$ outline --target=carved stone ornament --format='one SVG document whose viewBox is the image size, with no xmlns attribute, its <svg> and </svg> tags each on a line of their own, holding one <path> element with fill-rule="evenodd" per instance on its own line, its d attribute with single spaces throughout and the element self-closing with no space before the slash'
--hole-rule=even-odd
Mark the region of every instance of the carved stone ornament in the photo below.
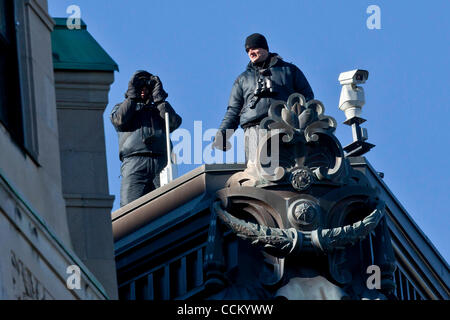
<svg viewBox="0 0 450 320">
<path fill-rule="evenodd" d="M 319 100 L 306 101 L 302 95 L 293 93 L 286 102 L 279 101 L 272 104 L 268 112 L 268 116 L 261 121 L 256 147 L 256 161 L 249 161 L 245 170 L 230 177 L 225 188 L 217 191 L 217 199 L 212 206 L 213 216 L 221 221 L 224 226 L 249 245 L 249 249 L 261 254 L 261 262 L 254 265 L 259 267 L 245 277 L 255 277 L 256 287 L 265 287 L 249 298 L 260 298 L 284 292 L 291 298 L 306 296 L 294 292 L 299 287 L 313 281 L 316 287 L 321 288 L 320 281 L 329 281 L 326 285 L 332 287 L 338 284 L 336 296 L 362 300 L 365 290 L 365 280 L 360 276 L 367 260 L 366 253 L 360 249 L 369 233 L 379 237 L 373 243 L 378 247 L 373 250 L 384 253 L 377 255 L 375 263 L 383 267 L 382 291 L 371 295 L 381 298 L 393 290 L 392 272 L 395 268 L 395 262 L 384 217 L 384 204 L 365 176 L 351 167 L 343 152 L 342 146 L 334 134 L 336 122 L 333 118 L 324 115 L 325 108 Z M 208 280 L 212 283 L 222 283 L 215 289 L 230 292 L 240 292 L 232 289 L 243 286 L 235 272 L 233 277 L 216 264 L 210 263 L 206 273 L 212 275 Z M 223 261 L 221 232 L 217 223 L 210 229 L 211 243 L 207 250 L 208 261 Z M 239 299 L 239 293 L 234 293 L 227 297 Z"/>
<path fill-rule="evenodd" d="M 247 222 L 235 217 L 221 207 L 220 202 L 214 203 L 214 210 L 222 221 L 241 238 L 250 241 L 253 246 L 258 247 L 275 256 L 283 258 L 289 255 L 297 255 L 304 251 L 314 251 L 327 253 L 353 245 L 360 240 L 365 238 L 371 231 L 373 231 L 383 216 L 383 209 L 376 209 L 363 219 L 351 225 L 328 229 L 316 229 L 311 232 L 303 232 L 294 228 L 285 229 L 268 227 L 258 224 Z"/>
<path fill-rule="evenodd" d="M 302 199 L 293 203 L 288 209 L 288 218 L 291 224 L 295 227 L 300 230 L 309 231 L 313 230 L 319 227 L 321 219 L 320 207 L 315 203 L 309 200 Z"/>
<path fill-rule="evenodd" d="M 335 118 L 323 115 L 325 108 L 319 100 L 311 100 L 306 103 L 304 97 L 299 94 L 292 94 L 287 102 L 279 101 L 273 103 L 269 109 L 268 116 L 262 120 L 258 130 L 258 142 L 256 146 L 256 163 L 248 166 L 246 170 L 231 177 L 227 185 L 248 185 L 259 186 L 288 183 L 294 183 L 296 188 L 305 189 L 315 181 L 329 181 L 340 182 L 345 175 L 346 167 L 343 150 L 340 143 L 333 134 L 337 126 Z"/>
<path fill-rule="evenodd" d="M 295 190 L 302 191 L 307 189 L 310 187 L 314 180 L 314 178 L 313 174 L 309 169 L 305 168 L 298 168 L 300 169 L 295 169 L 291 174 L 290 181 Z"/>
</svg>

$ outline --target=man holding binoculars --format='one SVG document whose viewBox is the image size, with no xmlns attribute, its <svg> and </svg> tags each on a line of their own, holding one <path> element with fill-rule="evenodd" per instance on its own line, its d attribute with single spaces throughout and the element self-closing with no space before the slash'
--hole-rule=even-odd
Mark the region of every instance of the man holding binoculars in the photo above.
<svg viewBox="0 0 450 320">
<path fill-rule="evenodd" d="M 307 101 L 314 99 L 314 94 L 307 80 L 301 70 L 293 64 L 285 62 L 278 54 L 269 52 L 267 41 L 263 35 L 255 33 L 246 38 L 245 49 L 250 59 L 250 61 L 246 69 L 235 81 L 232 89 L 226 113 L 213 142 L 213 146 L 218 149 L 225 151 L 229 149 L 231 145 L 227 141 L 231 136 L 235 129 L 240 125 L 245 130 L 246 161 L 249 161 L 248 156 L 249 142 L 253 145 L 258 142 L 253 139 L 249 139 L 249 134 L 253 130 L 258 130 L 260 121 L 267 116 L 270 105 L 277 100 L 287 101 L 288 97 L 293 93 L 299 93 L 303 95 Z"/>
<path fill-rule="evenodd" d="M 180 126 L 182 119 L 165 99 L 169 95 L 164 91 L 160 78 L 146 71 L 139 70 L 132 77 L 128 85 L 128 89 L 125 95 L 125 100 L 114 107 L 111 114 L 111 121 L 118 133 L 119 139 L 119 157 L 122 162 L 121 171 L 122 176 L 120 202 L 121 207 L 157 188 L 159 184 L 159 175 L 166 165 L 168 160 L 167 155 L 165 121 L 165 113 L 169 113 L 169 129 L 171 133 Z"/>
</svg>

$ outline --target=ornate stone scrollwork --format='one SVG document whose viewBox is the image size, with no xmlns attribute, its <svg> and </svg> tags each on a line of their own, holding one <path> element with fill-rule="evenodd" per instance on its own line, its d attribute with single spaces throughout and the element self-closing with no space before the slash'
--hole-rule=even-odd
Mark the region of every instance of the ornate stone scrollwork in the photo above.
<svg viewBox="0 0 450 320">
<path fill-rule="evenodd" d="M 325 108 L 319 100 L 312 100 L 307 103 L 301 94 L 293 94 L 287 102 L 279 101 L 274 102 L 269 109 L 267 118 L 262 119 L 258 134 L 256 170 L 247 170 L 249 175 L 253 176 L 250 180 L 258 181 L 255 185 L 279 183 L 288 183 L 294 172 L 300 168 L 309 167 L 313 173 L 315 180 L 331 180 L 338 182 L 345 165 L 343 161 L 344 155 L 340 144 L 333 134 L 336 128 L 336 121 L 332 117 L 323 115 Z M 302 188 L 301 184 L 293 184 L 294 188 Z"/>
<path fill-rule="evenodd" d="M 287 102 L 277 101 L 272 104 L 265 119 L 260 124 L 255 162 L 248 162 L 246 169 L 230 177 L 225 188 L 217 192 L 217 199 L 211 207 L 215 216 L 239 238 L 245 241 L 247 247 L 262 253 L 261 265 L 267 264 L 274 268 L 269 274 L 264 271 L 257 281 L 264 286 L 274 287 L 293 279 L 306 279 L 305 273 L 315 270 L 316 274 L 331 278 L 333 283 L 339 283 L 342 289 L 348 286 L 361 286 L 361 279 L 357 278 L 360 273 L 358 269 L 367 259 L 360 256 L 358 245 L 375 230 L 388 240 L 384 221 L 384 205 L 364 174 L 353 169 L 345 157 L 340 143 L 334 134 L 337 125 L 333 118 L 324 115 L 325 108 L 319 100 L 306 101 L 301 94 L 293 94 Z M 387 265 L 382 272 L 387 280 L 392 273 L 393 252 L 389 251 L 390 241 L 386 240 L 376 244 L 388 254 L 377 255 L 380 265 Z"/>
</svg>

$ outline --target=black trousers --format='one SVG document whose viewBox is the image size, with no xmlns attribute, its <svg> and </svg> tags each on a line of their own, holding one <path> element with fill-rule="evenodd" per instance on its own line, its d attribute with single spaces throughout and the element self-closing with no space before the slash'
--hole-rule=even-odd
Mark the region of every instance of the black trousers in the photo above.
<svg viewBox="0 0 450 320">
<path fill-rule="evenodd" d="M 123 159 L 121 170 L 121 174 L 122 178 L 121 182 L 120 203 L 121 207 L 129 203 L 154 190 L 160 186 L 159 181 L 159 175 L 167 164 L 167 157 L 161 156 L 131 156 Z"/>
</svg>

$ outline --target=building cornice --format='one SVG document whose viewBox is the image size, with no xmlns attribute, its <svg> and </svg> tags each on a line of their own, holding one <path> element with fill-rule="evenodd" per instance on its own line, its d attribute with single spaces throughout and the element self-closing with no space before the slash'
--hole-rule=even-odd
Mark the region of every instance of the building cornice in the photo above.
<svg viewBox="0 0 450 320">
<path fill-rule="evenodd" d="M 55 21 L 51 18 L 46 9 L 42 8 L 42 6 L 35 0 L 25 0 L 25 4 L 31 8 L 34 12 L 41 20 L 48 29 L 51 33 L 52 32 L 55 25 Z"/>
<path fill-rule="evenodd" d="M 84 207 L 93 208 L 91 207 L 100 208 L 106 208 L 111 210 L 115 197 L 111 195 L 109 196 L 98 194 L 89 195 L 83 194 L 63 194 L 64 198 L 66 202 L 66 207 Z"/>
</svg>

